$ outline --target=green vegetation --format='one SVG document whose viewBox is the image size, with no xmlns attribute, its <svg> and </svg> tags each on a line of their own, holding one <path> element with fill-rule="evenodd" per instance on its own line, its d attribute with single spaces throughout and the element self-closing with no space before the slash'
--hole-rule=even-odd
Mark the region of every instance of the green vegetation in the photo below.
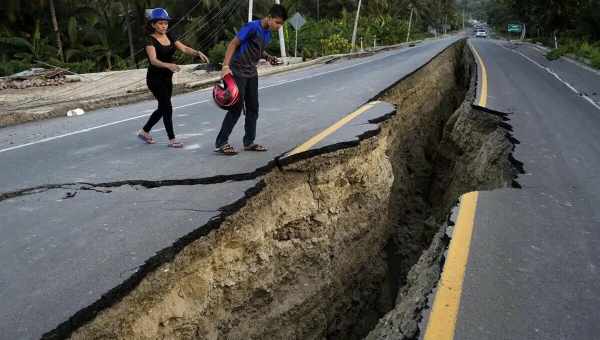
<svg viewBox="0 0 600 340">
<path fill-rule="evenodd" d="M 247 1 L 237 0 L 92 0 L 86 2 L 70 0 L 1 0 L 0 5 L 0 76 L 8 75 L 28 68 L 45 66 L 37 61 L 66 68 L 78 73 L 125 69 L 147 65 L 144 47 L 146 39 L 143 32 L 145 9 L 164 6 L 176 20 L 172 24 L 173 30 L 183 42 L 208 54 L 212 62 L 219 63 L 222 59 L 226 42 L 234 36 L 237 30 L 247 19 Z M 435 29 L 441 33 L 443 23 L 455 29 L 462 25 L 462 20 L 456 10 L 454 0 L 363 0 L 357 42 L 359 48 L 361 39 L 365 47 L 372 46 L 375 39 L 378 46 L 403 42 L 406 38 L 411 5 L 414 10 L 411 38 L 416 39 L 426 36 L 428 30 Z M 308 20 L 299 33 L 298 54 L 306 58 L 314 58 L 324 54 L 349 52 L 357 0 L 321 0 L 317 9 L 317 0 L 282 0 L 283 4 L 289 9 L 290 16 L 298 10 Z M 264 16 L 273 0 L 254 0 L 255 16 Z M 293 28 L 286 24 L 285 31 L 288 53 L 293 55 L 295 34 Z M 279 55 L 279 39 L 275 38 L 269 49 L 274 54 Z M 178 54 L 177 63 L 190 63 L 194 61 L 191 57 Z M 53 24 L 52 4 L 54 5 L 58 32 L 57 36 Z M 128 29 L 132 34 L 129 40 Z"/>
<path fill-rule="evenodd" d="M 572 55 L 579 59 L 583 60 L 589 63 L 594 67 L 600 69 L 600 41 L 593 44 L 584 41 L 571 39 L 561 40 L 560 47 L 550 51 L 546 56 L 550 60 L 554 60 L 559 58 L 564 55 Z"/>
<path fill-rule="evenodd" d="M 547 57 L 552 60 L 566 54 L 571 54 L 589 61 L 595 68 L 600 68 L 600 0 L 489 0 L 469 1 L 465 0 L 461 3 L 471 12 L 475 13 L 499 31 L 506 31 L 507 24 L 516 22 L 525 24 L 527 28 L 527 37 L 550 47 L 554 47 L 555 36 L 559 47 L 550 52 Z"/>
</svg>

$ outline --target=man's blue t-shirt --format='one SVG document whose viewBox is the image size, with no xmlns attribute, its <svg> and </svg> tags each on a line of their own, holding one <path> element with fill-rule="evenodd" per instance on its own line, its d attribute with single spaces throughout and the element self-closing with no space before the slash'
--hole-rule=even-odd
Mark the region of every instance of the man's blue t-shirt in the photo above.
<svg viewBox="0 0 600 340">
<path fill-rule="evenodd" d="M 272 39 L 270 30 L 263 28 L 261 24 L 261 20 L 256 20 L 246 23 L 240 30 L 237 36 L 241 43 L 234 55 L 231 63 L 231 67 L 234 75 L 249 78 L 257 76 L 257 71 L 256 66 L 264 51 Z"/>
</svg>

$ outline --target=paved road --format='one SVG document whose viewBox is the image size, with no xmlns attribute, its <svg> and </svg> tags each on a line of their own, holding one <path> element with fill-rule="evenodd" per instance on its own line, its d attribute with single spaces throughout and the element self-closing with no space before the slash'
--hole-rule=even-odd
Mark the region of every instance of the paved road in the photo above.
<svg viewBox="0 0 600 340">
<path fill-rule="evenodd" d="M 559 70 L 576 91 L 543 68 L 514 51 L 515 46 L 504 42 L 483 40 L 471 40 L 487 68 L 488 86 L 487 107 L 501 111 L 514 113 L 510 117 L 515 136 L 521 143 L 516 147 L 515 158 L 524 163 L 526 174 L 519 177 L 518 182 L 524 187 L 520 190 L 506 189 L 480 193 L 477 203 L 471 247 L 465 274 L 454 339 L 466 340 L 493 339 L 600 339 L 600 329 L 600 209 L 600 110 L 576 92 L 585 92 L 585 88 L 600 89 L 600 76 L 582 69 L 571 75 L 566 67 Z M 529 58 L 537 58 L 530 50 Z"/>
<path fill-rule="evenodd" d="M 28 124 L 0 130 L 0 193 L 46 185 L 79 182 L 100 183 L 127 180 L 151 180 L 201 178 L 250 172 L 305 141 L 359 107 L 396 81 L 415 70 L 459 38 L 452 38 L 427 43 L 411 48 L 380 53 L 371 57 L 346 60 L 265 78 L 260 80 L 261 114 L 258 140 L 271 148 L 266 154 L 243 153 L 233 158 L 219 157 L 211 152 L 223 115 L 209 100 L 209 90 L 174 97 L 176 132 L 187 147 L 182 150 L 167 149 L 165 131 L 154 131 L 159 143 L 152 146 L 144 145 L 135 139 L 135 134 L 154 107 L 154 101 L 93 112 L 74 119 L 60 119 Z M 3 217 L 0 228 L 0 339 L 37 338 L 126 279 L 148 258 L 219 214 L 218 209 L 243 197 L 244 191 L 256 184 L 256 179 L 205 185 L 160 187 L 151 190 L 129 185 L 110 189 L 110 193 L 94 191 L 78 191 L 73 187 L 41 191 L 36 194 L 0 201 L 0 213 Z M 357 135 L 374 128 L 367 120 L 388 113 L 393 108 L 387 104 L 378 104 L 314 147 L 355 139 Z M 239 148 L 243 129 L 239 123 L 230 141 Z"/>
<path fill-rule="evenodd" d="M 503 44 L 508 48 L 542 67 L 546 68 L 556 77 L 570 85 L 572 85 L 578 93 L 589 98 L 600 106 L 600 89 L 599 85 L 600 71 L 574 61 L 568 58 L 561 58 L 551 61 L 545 57 L 546 49 L 535 45 L 524 43 L 507 44 Z"/>
</svg>

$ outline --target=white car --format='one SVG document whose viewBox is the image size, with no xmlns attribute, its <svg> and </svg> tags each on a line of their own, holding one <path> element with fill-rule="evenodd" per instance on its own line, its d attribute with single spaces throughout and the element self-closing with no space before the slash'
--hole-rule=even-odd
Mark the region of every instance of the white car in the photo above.
<svg viewBox="0 0 600 340">
<path fill-rule="evenodd" d="M 476 31 L 475 36 L 475 37 L 480 38 L 487 38 L 487 34 L 486 30 L 484 30 L 480 29 Z"/>
</svg>

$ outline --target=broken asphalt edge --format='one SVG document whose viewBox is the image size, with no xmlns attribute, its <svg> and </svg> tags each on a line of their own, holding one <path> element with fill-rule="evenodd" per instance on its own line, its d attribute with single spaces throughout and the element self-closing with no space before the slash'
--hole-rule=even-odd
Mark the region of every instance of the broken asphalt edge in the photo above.
<svg viewBox="0 0 600 340">
<path fill-rule="evenodd" d="M 383 337 L 379 334 L 378 329 L 395 329 L 397 333 L 394 338 L 415 340 L 421 339 L 423 330 L 421 326 L 425 313 L 432 308 L 433 298 L 447 259 L 447 252 L 452 236 L 447 229 L 454 227 L 460 207 L 461 196 L 452 204 L 445 223 L 441 225 L 427 249 L 422 253 L 417 262 L 410 270 L 407 276 L 415 278 L 412 284 L 408 283 L 399 289 L 395 308 L 380 319 L 377 325 L 363 340 L 390 339 L 389 337 Z M 514 170 L 510 187 L 514 189 L 523 189 L 517 181 L 519 175 L 526 174 L 524 164 L 514 157 L 515 148 L 521 142 L 512 135 L 514 130 L 510 122 L 509 116 L 514 112 L 501 112 L 475 104 L 477 90 L 480 79 L 477 74 L 480 68 L 475 67 L 475 72 L 472 78 L 472 85 L 475 89 L 472 94 L 468 94 L 464 101 L 470 103 L 471 109 L 498 117 L 500 121 L 497 126 L 505 130 L 505 136 L 512 145 L 511 151 L 508 155 L 509 161 Z M 408 336 L 402 331 L 412 322 L 416 322 L 418 330 L 415 336 Z M 399 319 L 395 319 L 393 314 L 397 308 L 412 311 L 412 317 L 404 315 Z M 400 306 L 402 298 L 405 302 L 404 309 Z M 469 49 L 473 54 L 473 47 L 469 45 Z M 501 188 L 495 188 L 488 191 L 493 191 Z M 471 61 L 477 65 L 476 60 Z M 420 286 L 417 282 L 422 282 Z"/>
<path fill-rule="evenodd" d="M 140 186 L 149 189 L 166 186 L 189 185 L 202 185 L 219 184 L 234 181 L 245 181 L 255 179 L 264 175 L 276 167 L 281 170 L 285 166 L 302 160 L 347 148 L 353 147 L 359 144 L 363 139 L 372 137 L 379 132 L 379 128 L 368 131 L 358 136 L 358 139 L 332 144 L 316 149 L 312 149 L 290 156 L 286 156 L 293 148 L 290 149 L 277 156 L 265 166 L 257 168 L 252 172 L 187 179 L 153 180 L 142 180 L 138 179 L 99 183 L 77 182 L 50 184 L 20 189 L 15 191 L 0 193 L 0 202 L 15 198 L 44 192 L 54 189 L 74 189 L 72 188 L 65 188 L 71 186 L 81 186 L 78 190 L 84 190 L 92 188 L 114 188 L 128 185 L 135 186 Z M 359 105 L 357 109 L 370 102 L 378 100 L 389 90 L 419 71 L 426 66 L 434 59 L 460 41 L 464 40 L 464 38 L 458 40 L 445 48 L 431 58 L 425 63 L 381 91 L 363 104 Z M 395 114 L 395 110 L 368 121 L 371 124 L 377 124 L 387 120 Z M 347 54 L 330 56 L 327 58 L 343 58 L 354 55 L 360 55 L 362 52 Z M 386 50 L 393 49 L 401 45 L 406 45 L 407 43 L 380 48 Z M 364 53 L 373 53 L 371 51 Z"/>
<path fill-rule="evenodd" d="M 220 214 L 212 218 L 205 224 L 176 240 L 172 245 L 161 250 L 147 260 L 128 278 L 121 283 L 104 294 L 95 302 L 73 314 L 70 318 L 42 336 L 43 340 L 52 340 L 69 338 L 73 332 L 94 318 L 102 311 L 112 306 L 120 301 L 135 288 L 149 274 L 164 264 L 172 261 L 186 246 L 218 229 L 225 220 L 245 206 L 246 202 L 262 191 L 266 184 L 261 180 L 254 186 L 246 190 L 243 197 L 231 204 L 219 209 Z M 381 130 L 379 126 L 374 129 L 367 131 L 360 135 L 354 140 L 328 145 L 317 149 L 313 149 L 287 157 L 283 157 L 287 152 L 277 157 L 266 165 L 248 173 L 233 175 L 227 175 L 191 180 L 199 184 L 211 184 L 235 181 L 258 179 L 276 168 L 280 171 L 286 171 L 285 166 L 321 155 L 357 146 L 361 141 L 378 135 Z M 186 185 L 182 182 L 187 180 L 167 180 L 163 181 L 125 181 L 101 184 L 84 183 L 96 187 L 112 187 L 129 184 L 135 182 L 139 185 L 157 187 L 168 185 Z M 389 90 L 423 68 L 440 55 L 466 38 L 462 38 L 449 45 L 433 56 L 421 66 L 392 84 L 364 103 L 380 99 Z M 376 124 L 384 122 L 394 116 L 396 108 L 392 111 L 368 122 Z M 20 192 L 59 188 L 66 185 L 53 185 L 53 188 L 46 188 L 47 186 L 21 190 Z M 0 202 L 3 196 L 8 194 L 1 194 Z M 19 197 L 14 195 L 10 198 Z"/>
</svg>

